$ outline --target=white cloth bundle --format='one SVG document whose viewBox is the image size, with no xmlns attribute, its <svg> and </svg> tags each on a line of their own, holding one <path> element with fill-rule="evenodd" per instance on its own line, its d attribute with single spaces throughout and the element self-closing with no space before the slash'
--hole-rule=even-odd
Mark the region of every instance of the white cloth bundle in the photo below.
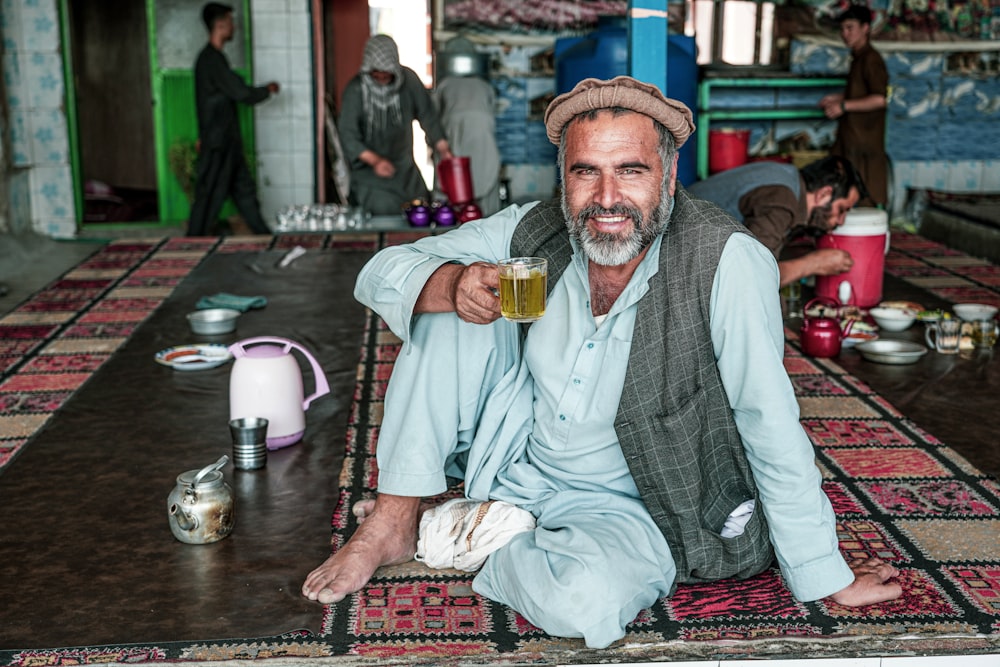
<svg viewBox="0 0 1000 667">
<path fill-rule="evenodd" d="M 463 498 L 448 501 L 425 512 L 420 520 L 417 548 L 415 558 L 436 569 L 452 568 L 464 571 L 473 571 L 479 569 L 491 553 L 508 543 L 517 534 L 535 529 L 535 517 L 529 512 L 503 501 L 482 502 Z"/>
<path fill-rule="evenodd" d="M 743 534 L 755 508 L 755 500 L 751 499 L 742 503 L 729 515 L 720 534 L 724 538 L 734 538 Z"/>
</svg>

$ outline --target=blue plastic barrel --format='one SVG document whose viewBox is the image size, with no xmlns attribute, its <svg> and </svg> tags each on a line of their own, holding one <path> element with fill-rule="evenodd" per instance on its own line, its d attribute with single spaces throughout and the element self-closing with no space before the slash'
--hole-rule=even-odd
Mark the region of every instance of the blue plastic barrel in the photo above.
<svg viewBox="0 0 1000 667">
<path fill-rule="evenodd" d="M 628 74 L 628 49 L 627 18 L 615 16 L 599 16 L 597 30 L 585 36 L 557 39 L 554 48 L 557 94 L 568 92 L 580 81 L 586 78 L 610 79 L 616 76 Z M 667 41 L 667 96 L 682 101 L 692 110 L 697 125 L 697 93 L 698 69 L 694 37 L 670 34 Z M 689 185 L 697 181 L 697 141 L 692 135 L 680 150 L 678 177 L 682 184 Z"/>
</svg>

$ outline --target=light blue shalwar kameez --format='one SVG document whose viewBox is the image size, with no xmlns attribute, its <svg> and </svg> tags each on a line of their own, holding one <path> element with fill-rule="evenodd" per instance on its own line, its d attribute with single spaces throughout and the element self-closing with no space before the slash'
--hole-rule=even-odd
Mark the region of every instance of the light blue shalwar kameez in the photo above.
<svg viewBox="0 0 1000 667">
<path fill-rule="evenodd" d="M 545 316 L 531 325 L 520 359 L 517 325 L 502 320 L 487 326 L 464 323 L 452 313 L 413 315 L 412 308 L 428 277 L 445 262 L 494 262 L 507 256 L 512 231 L 530 207 L 513 206 L 488 219 L 468 223 L 445 234 L 382 250 L 360 273 L 354 296 L 377 312 L 405 343 L 389 385 L 378 447 L 379 493 L 426 497 L 446 490 L 446 474 L 464 478 L 469 498 L 502 500 L 522 506 L 537 516 L 536 530 L 521 534 L 489 557 L 474 582 L 476 592 L 512 607 L 552 636 L 583 637 L 589 647 L 603 647 L 624 636 L 624 628 L 642 610 L 670 591 L 676 572 L 668 545 L 643 504 L 624 459 L 613 426 L 628 363 L 636 306 L 647 290 L 647 279 L 657 271 L 661 239 L 657 239 L 601 325 L 591 314 L 587 260 L 574 243 L 574 258 L 551 293 Z M 799 600 L 819 599 L 849 585 L 854 578 L 839 552 L 833 511 L 821 488 L 810 442 L 800 426 L 794 391 L 782 365 L 783 335 L 777 295 L 778 271 L 771 252 L 748 235 L 734 234 L 726 244 L 715 278 L 711 302 L 711 333 L 720 373 L 759 488 L 761 503 L 785 581 Z"/>
</svg>

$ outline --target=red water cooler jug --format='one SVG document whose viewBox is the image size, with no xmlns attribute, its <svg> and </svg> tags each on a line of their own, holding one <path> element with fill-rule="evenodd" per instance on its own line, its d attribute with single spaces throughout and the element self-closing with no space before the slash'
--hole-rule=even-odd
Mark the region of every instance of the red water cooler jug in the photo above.
<svg viewBox="0 0 1000 667">
<path fill-rule="evenodd" d="M 816 295 L 839 302 L 840 286 L 845 281 L 851 285 L 851 305 L 867 308 L 877 305 L 882 299 L 885 256 L 889 247 L 888 215 L 884 210 L 873 208 L 855 208 L 847 213 L 844 224 L 819 238 L 817 242 L 817 248 L 836 248 L 848 251 L 854 262 L 849 272 L 837 275 L 816 277 Z"/>
<path fill-rule="evenodd" d="M 453 157 L 440 160 L 437 168 L 439 181 L 441 189 L 453 205 L 461 205 L 472 202 L 475 198 L 469 157 Z"/>
</svg>

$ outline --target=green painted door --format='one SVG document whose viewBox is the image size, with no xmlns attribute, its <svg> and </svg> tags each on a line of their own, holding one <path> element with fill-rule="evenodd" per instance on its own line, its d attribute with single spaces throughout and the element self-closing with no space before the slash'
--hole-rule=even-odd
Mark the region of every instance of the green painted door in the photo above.
<svg viewBox="0 0 1000 667">
<path fill-rule="evenodd" d="M 149 35 L 152 91 L 160 218 L 164 221 L 184 221 L 188 217 L 194 174 L 198 130 L 194 94 L 193 65 L 198 53 L 207 41 L 207 33 L 200 16 L 203 0 L 146 0 Z M 232 66 L 248 83 L 252 81 L 249 10 L 249 0 L 244 0 L 235 13 L 235 36 L 224 50 Z M 240 105 L 239 110 L 242 132 L 250 166 L 253 171 L 255 159 L 253 116 L 251 107 Z M 222 218 L 235 213 L 235 207 L 228 201 L 222 212 Z"/>
<path fill-rule="evenodd" d="M 85 220 L 85 179 L 102 176 L 100 167 L 110 162 L 114 173 L 137 177 L 143 188 L 156 188 L 157 216 L 162 223 L 184 222 L 188 218 L 193 181 L 197 123 L 194 99 L 193 66 L 198 53 L 208 40 L 201 16 L 202 0 L 107 0 L 98 5 L 90 0 L 59 0 L 66 93 L 67 120 L 76 209 L 80 220 Z M 252 80 L 249 13 L 249 0 L 243 0 L 236 6 L 234 39 L 224 49 L 233 68 L 248 82 Z M 249 167 L 254 170 L 255 147 L 252 108 L 240 105 L 239 113 Z M 135 65 L 136 55 L 122 45 L 126 41 L 136 49 L 148 49 L 148 77 L 145 63 L 140 66 L 141 77 L 133 66 L 124 77 L 125 65 Z M 127 14 L 131 32 L 146 32 L 135 40 L 125 40 L 113 33 L 121 16 Z M 151 107 L 151 117 L 134 113 L 135 105 Z M 96 55 L 100 55 L 100 66 L 79 69 Z M 224 218 L 236 211 L 230 201 L 221 212 Z M 123 109 L 132 104 L 131 114 L 117 114 L 115 105 Z M 144 168 L 123 168 L 121 164 L 134 164 Z M 101 106 L 103 113 L 94 113 L 95 105 Z"/>
</svg>

